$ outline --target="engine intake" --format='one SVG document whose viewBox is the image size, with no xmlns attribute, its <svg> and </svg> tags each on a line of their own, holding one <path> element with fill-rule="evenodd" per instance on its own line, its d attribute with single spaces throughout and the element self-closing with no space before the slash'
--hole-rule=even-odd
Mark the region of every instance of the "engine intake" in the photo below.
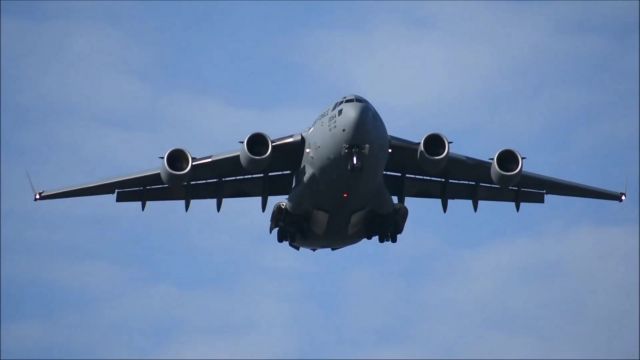
<svg viewBox="0 0 640 360">
<path fill-rule="evenodd" d="M 265 169 L 268 165 L 271 159 L 272 147 L 271 139 L 266 134 L 259 132 L 249 134 L 244 141 L 240 153 L 240 162 L 245 169 L 252 172 L 259 172 Z"/>
<path fill-rule="evenodd" d="M 166 153 L 163 159 L 163 163 L 160 172 L 161 177 L 164 183 L 171 186 L 185 184 L 189 179 L 190 171 L 192 167 L 192 158 L 189 152 L 181 148 L 173 148 Z"/>
<path fill-rule="evenodd" d="M 523 167 L 523 161 L 521 155 L 516 151 L 512 149 L 501 149 L 494 157 L 491 167 L 491 178 L 496 185 L 507 187 L 515 185 L 518 181 L 522 173 Z"/>
<path fill-rule="evenodd" d="M 425 170 L 437 172 L 443 168 L 447 161 L 449 153 L 449 143 L 447 138 L 443 135 L 439 133 L 431 133 L 426 135 L 425 135 L 420 144 L 418 152 L 418 159 L 420 163 Z"/>
</svg>

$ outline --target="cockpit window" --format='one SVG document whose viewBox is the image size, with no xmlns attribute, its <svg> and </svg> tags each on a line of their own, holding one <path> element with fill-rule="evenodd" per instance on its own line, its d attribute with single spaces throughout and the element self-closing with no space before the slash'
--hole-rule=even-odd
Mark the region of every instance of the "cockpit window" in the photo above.
<svg viewBox="0 0 640 360">
<path fill-rule="evenodd" d="M 347 103 L 351 103 L 355 102 L 357 103 L 368 104 L 367 100 L 359 96 L 356 96 L 352 97 L 345 97 L 339 101 L 335 103 L 331 109 L 331 113 L 332 112 L 339 108 L 342 104 Z"/>
</svg>

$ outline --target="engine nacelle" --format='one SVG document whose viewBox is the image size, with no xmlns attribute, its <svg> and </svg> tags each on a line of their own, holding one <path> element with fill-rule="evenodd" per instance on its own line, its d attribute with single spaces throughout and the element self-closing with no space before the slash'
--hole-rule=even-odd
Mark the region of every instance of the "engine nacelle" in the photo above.
<svg viewBox="0 0 640 360">
<path fill-rule="evenodd" d="M 186 183 L 189 179 L 190 171 L 192 167 L 192 158 L 189 152 L 180 148 L 173 148 L 166 153 L 163 159 L 163 163 L 160 172 L 161 177 L 164 183 L 171 186 L 180 185 Z"/>
<path fill-rule="evenodd" d="M 520 154 L 516 151 L 512 149 L 503 149 L 498 151 L 493 160 L 491 167 L 491 178 L 496 185 L 507 187 L 515 185 L 518 181 L 523 171 L 523 160 Z"/>
<path fill-rule="evenodd" d="M 240 162 L 245 169 L 252 172 L 259 172 L 266 168 L 271 160 L 272 146 L 271 138 L 265 134 L 258 131 L 247 136 L 243 143 L 240 153 Z"/>
<path fill-rule="evenodd" d="M 437 133 L 431 133 L 424 136 L 424 137 L 420 143 L 418 153 L 418 159 L 421 165 L 425 170 L 437 172 L 443 168 L 448 158 L 449 152 L 449 144 L 448 140 L 444 135 Z"/>
</svg>

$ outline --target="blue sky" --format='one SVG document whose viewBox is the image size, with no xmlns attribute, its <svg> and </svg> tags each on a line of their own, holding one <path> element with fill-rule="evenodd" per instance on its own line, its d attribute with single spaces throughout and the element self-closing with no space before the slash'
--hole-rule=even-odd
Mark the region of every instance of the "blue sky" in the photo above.
<svg viewBox="0 0 640 360">
<path fill-rule="evenodd" d="M 2 2 L 1 7 L 1 239 L 1 357 L 471 357 L 638 358 L 639 95 L 638 2 L 419 2 L 403 3 L 273 2 L 114 3 Z M 226 200 L 219 215 L 212 201 L 194 202 L 186 215 L 182 203 L 150 203 L 143 214 L 138 204 L 116 204 L 112 196 L 33 203 L 24 171 L 28 169 L 39 188 L 55 188 L 161 166 L 157 158 L 172 146 L 183 146 L 197 156 L 232 150 L 251 131 L 264 131 L 275 137 L 302 131 L 331 102 L 347 93 L 358 93 L 374 103 L 392 134 L 415 140 L 434 130 L 448 135 L 456 152 L 487 159 L 502 147 L 514 147 L 527 157 L 525 169 L 618 191 L 628 183 L 629 202 L 621 203 L 547 196 L 546 205 L 524 205 L 518 215 L 511 204 L 481 203 L 475 215 L 469 202 L 452 201 L 445 216 L 438 201 L 408 199 L 409 220 L 397 245 L 364 242 L 340 251 L 297 252 L 268 235 L 268 214 L 261 214 L 259 199 Z"/>
</svg>

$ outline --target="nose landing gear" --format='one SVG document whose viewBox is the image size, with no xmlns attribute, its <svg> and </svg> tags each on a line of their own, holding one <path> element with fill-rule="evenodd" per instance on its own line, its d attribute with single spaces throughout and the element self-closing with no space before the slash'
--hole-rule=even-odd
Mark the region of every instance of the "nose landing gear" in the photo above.
<svg viewBox="0 0 640 360">
<path fill-rule="evenodd" d="M 356 172 L 362 171 L 363 164 L 363 156 L 368 155 L 369 149 L 369 144 L 363 145 L 344 145 L 343 153 L 349 160 L 347 167 L 349 171 Z"/>
</svg>

